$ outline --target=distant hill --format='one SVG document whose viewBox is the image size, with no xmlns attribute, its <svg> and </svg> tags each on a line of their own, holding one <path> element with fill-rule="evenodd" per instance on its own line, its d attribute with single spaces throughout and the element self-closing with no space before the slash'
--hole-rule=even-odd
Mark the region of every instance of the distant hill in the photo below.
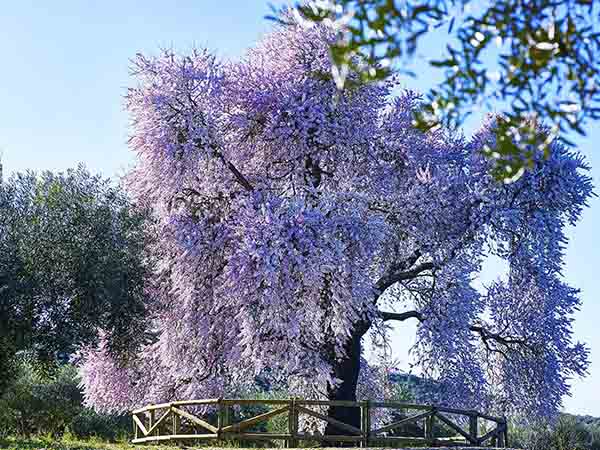
<svg viewBox="0 0 600 450">
<path fill-rule="evenodd" d="M 566 413 L 561 414 L 566 417 L 574 418 L 578 424 L 584 425 L 589 428 L 595 428 L 600 429 L 600 417 L 596 417 L 588 415 L 577 415 Z"/>
<path fill-rule="evenodd" d="M 390 374 L 390 380 L 393 382 L 400 383 L 408 385 L 418 385 L 423 383 L 423 379 L 416 375 L 397 371 Z"/>
<path fill-rule="evenodd" d="M 409 392 L 415 393 L 422 389 L 431 389 L 432 385 L 426 382 L 423 378 L 416 375 L 398 371 L 390 374 L 390 379 L 391 381 L 400 385 Z M 600 431 L 600 417 L 596 417 L 588 415 L 579 415 L 567 413 L 561 413 L 561 416 L 574 419 L 576 423 L 584 426 L 589 429 L 594 429 Z"/>
</svg>

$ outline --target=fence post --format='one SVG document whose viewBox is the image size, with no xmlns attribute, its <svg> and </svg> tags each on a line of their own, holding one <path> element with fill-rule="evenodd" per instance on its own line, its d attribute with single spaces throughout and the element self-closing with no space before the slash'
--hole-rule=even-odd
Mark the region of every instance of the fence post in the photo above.
<svg viewBox="0 0 600 450">
<path fill-rule="evenodd" d="M 222 436 L 222 429 L 224 426 L 225 413 L 224 412 L 224 407 L 223 402 L 221 397 L 217 401 L 218 408 L 217 419 L 217 439 L 221 440 Z"/>
<path fill-rule="evenodd" d="M 498 434 L 497 435 L 497 446 L 502 448 L 506 446 L 505 439 L 504 440 L 507 427 L 506 420 L 504 419 L 499 425 L 500 430 Z"/>
<path fill-rule="evenodd" d="M 154 424 L 155 422 L 155 410 L 153 409 L 148 412 L 149 421 L 149 425 L 148 430 L 150 430 Z M 149 434 L 149 436 L 153 436 L 156 435 L 156 431 L 154 432 Z"/>
<path fill-rule="evenodd" d="M 298 415 L 296 410 L 295 399 L 291 399 L 289 403 L 288 420 L 288 433 L 290 434 L 290 438 L 287 443 L 287 448 L 294 448 L 298 447 L 297 433 L 298 429 Z"/>
<path fill-rule="evenodd" d="M 136 414 L 132 414 L 133 427 L 134 435 L 134 439 L 138 439 L 138 428 L 137 424 L 133 418 L 134 416 L 138 416 Z"/>
<path fill-rule="evenodd" d="M 431 415 L 425 418 L 424 429 L 424 436 L 426 440 L 431 441 L 433 440 L 434 436 L 433 430 L 434 418 L 436 411 L 436 410 L 433 406 L 431 409 Z"/>
<path fill-rule="evenodd" d="M 361 443 L 361 447 L 368 447 L 369 443 L 370 427 L 371 429 L 370 418 L 370 404 L 369 400 L 364 400 L 366 401 L 361 402 L 361 428 L 363 440 L 362 438 Z"/>
<path fill-rule="evenodd" d="M 229 405 L 224 405 L 223 420 L 222 426 L 228 426 L 231 422 L 231 414 L 233 407 Z"/>
<path fill-rule="evenodd" d="M 477 442 L 479 442 L 478 437 L 478 413 L 474 410 L 469 417 L 469 433 L 473 439 L 474 438 Z"/>
<path fill-rule="evenodd" d="M 179 434 L 180 420 L 180 419 L 179 415 L 174 412 L 172 408 L 171 407 L 172 423 L 172 434 L 175 435 Z"/>
</svg>

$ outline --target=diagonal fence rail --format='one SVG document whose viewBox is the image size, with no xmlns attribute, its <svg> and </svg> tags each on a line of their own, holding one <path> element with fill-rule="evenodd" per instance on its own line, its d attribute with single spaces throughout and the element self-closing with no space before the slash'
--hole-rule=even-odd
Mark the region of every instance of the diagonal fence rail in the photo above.
<svg viewBox="0 0 600 450">
<path fill-rule="evenodd" d="M 508 445 L 507 419 L 485 415 L 476 411 L 398 402 L 348 401 L 328 401 L 289 399 L 265 400 L 241 399 L 205 399 L 199 400 L 181 401 L 152 405 L 132 411 L 135 444 L 163 441 L 207 440 L 254 441 L 268 441 L 283 440 L 288 448 L 295 448 L 301 440 L 324 442 L 355 442 L 362 447 L 390 444 L 410 444 L 504 447 Z M 360 428 L 327 416 L 310 407 L 331 407 L 360 408 Z M 339 432 L 335 434 L 308 433 L 299 429 L 299 418 L 304 415 L 330 424 Z M 398 419 L 388 424 L 374 428 L 371 422 L 372 412 L 379 408 L 405 412 Z M 231 421 L 231 409 L 244 406 L 262 406 L 268 411 L 237 421 Z M 256 430 L 256 425 L 263 424 L 276 417 L 283 417 L 287 425 L 287 431 L 276 433 Z M 405 431 L 408 425 L 413 426 L 412 434 Z M 421 436 L 415 436 L 415 431 L 420 432 Z M 440 428 L 445 431 L 441 437 Z"/>
</svg>

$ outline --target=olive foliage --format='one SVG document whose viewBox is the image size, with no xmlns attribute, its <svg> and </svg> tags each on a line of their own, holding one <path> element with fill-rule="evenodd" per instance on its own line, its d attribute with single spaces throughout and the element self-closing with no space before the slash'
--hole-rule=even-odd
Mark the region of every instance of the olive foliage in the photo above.
<svg viewBox="0 0 600 450">
<path fill-rule="evenodd" d="M 82 345 L 95 342 L 99 329 L 110 336 L 111 347 L 119 350 L 144 328 L 145 310 L 143 280 L 150 269 L 143 252 L 149 237 L 145 230 L 146 213 L 133 207 L 120 188 L 107 179 L 91 175 L 84 166 L 61 173 L 18 173 L 5 180 L 0 179 L 0 366 L 5 373 L 11 370 L 11 357 L 19 351 L 28 351 L 39 361 L 50 363 L 66 358 Z"/>
</svg>

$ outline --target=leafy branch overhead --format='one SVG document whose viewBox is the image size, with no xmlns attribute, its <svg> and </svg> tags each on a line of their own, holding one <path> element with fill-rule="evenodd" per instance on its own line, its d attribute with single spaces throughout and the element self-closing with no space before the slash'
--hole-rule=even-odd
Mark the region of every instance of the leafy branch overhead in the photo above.
<svg viewBox="0 0 600 450">
<path fill-rule="evenodd" d="M 497 111 L 504 119 L 503 126 L 497 128 L 498 147 L 487 154 L 496 161 L 493 171 L 498 178 L 508 182 L 515 179 L 534 163 L 534 153 L 541 152 L 548 155 L 550 141 L 557 138 L 570 145 L 567 136 L 574 133 L 585 136 L 585 123 L 600 118 L 600 61 L 598 54 L 600 43 L 600 5 L 592 0 L 496 0 L 482 4 L 468 0 L 395 1 L 391 0 L 339 0 L 300 2 L 295 13 L 307 27 L 326 20 L 338 26 L 338 39 L 329 47 L 333 65 L 332 74 L 339 88 L 350 87 L 353 81 L 347 76 L 354 71 L 360 73 L 360 81 L 381 80 L 393 73 L 409 76 L 416 75 L 405 68 L 407 62 L 415 58 L 419 47 L 428 37 L 445 41 L 445 57 L 427 60 L 431 66 L 443 71 L 443 80 L 428 92 L 423 107 L 415 116 L 415 122 L 423 130 L 441 126 L 455 128 L 461 125 L 469 114 L 479 108 Z M 548 133 L 536 133 L 534 123 L 545 124 Z M 276 15 L 276 20 L 285 20 L 285 16 Z"/>
</svg>

